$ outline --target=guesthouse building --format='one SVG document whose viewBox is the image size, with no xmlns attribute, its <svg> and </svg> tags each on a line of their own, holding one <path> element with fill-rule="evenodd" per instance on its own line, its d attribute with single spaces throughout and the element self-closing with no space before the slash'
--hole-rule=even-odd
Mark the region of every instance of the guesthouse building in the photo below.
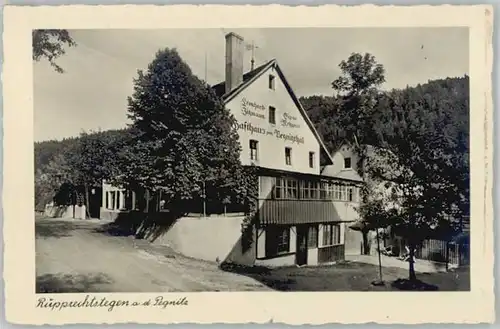
<svg viewBox="0 0 500 329">
<path fill-rule="evenodd" d="M 218 257 L 221 261 L 271 266 L 294 265 L 315 265 L 344 259 L 346 226 L 358 220 L 356 208 L 359 202 L 359 193 L 362 181 L 352 168 L 346 156 L 338 160 L 332 157 L 306 113 L 293 89 L 276 60 L 269 61 L 248 72 L 244 73 L 244 55 L 245 43 L 242 37 L 230 32 L 226 37 L 225 81 L 213 86 L 213 90 L 220 96 L 236 120 L 236 126 L 241 146 L 241 163 L 246 166 L 255 166 L 258 176 L 258 208 L 252 229 L 252 247 L 244 248 L 236 243 L 242 237 L 234 236 L 234 247 L 224 255 Z M 103 212 L 116 212 L 125 210 L 127 192 L 105 184 L 103 188 Z"/>
<path fill-rule="evenodd" d="M 253 165 L 258 168 L 259 182 L 259 203 L 255 231 L 255 263 L 266 265 L 296 265 L 326 263 L 344 258 L 345 232 L 346 223 L 357 221 L 356 208 L 358 203 L 361 180 L 354 170 L 346 167 L 339 171 L 350 171 L 351 175 L 329 175 L 325 170 L 337 164 L 330 154 L 276 60 L 272 60 L 244 74 L 243 69 L 244 39 L 230 32 L 226 37 L 226 80 L 213 87 L 236 119 L 242 149 L 241 158 L 242 165 Z"/>
</svg>

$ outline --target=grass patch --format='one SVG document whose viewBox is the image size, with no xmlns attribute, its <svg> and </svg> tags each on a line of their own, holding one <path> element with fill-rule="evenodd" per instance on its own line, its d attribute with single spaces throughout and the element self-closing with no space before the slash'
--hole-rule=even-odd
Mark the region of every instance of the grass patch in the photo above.
<svg viewBox="0 0 500 329">
<path fill-rule="evenodd" d="M 384 285 L 373 285 L 372 282 L 377 281 L 379 277 L 378 266 L 355 262 L 342 262 L 337 264 L 325 266 L 268 268 L 260 266 L 247 267 L 230 265 L 221 266 L 224 270 L 251 277 L 276 290 L 283 291 L 406 291 L 410 290 L 425 291 L 465 291 L 470 290 L 470 275 L 468 269 L 458 270 L 454 272 L 440 273 L 417 273 L 418 283 L 407 283 L 408 269 L 386 267 L 382 268 Z"/>
</svg>

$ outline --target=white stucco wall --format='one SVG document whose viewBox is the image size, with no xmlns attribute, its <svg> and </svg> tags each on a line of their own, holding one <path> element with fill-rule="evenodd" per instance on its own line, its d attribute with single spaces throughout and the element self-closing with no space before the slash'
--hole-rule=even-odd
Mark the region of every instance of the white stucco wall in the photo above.
<svg viewBox="0 0 500 329">
<path fill-rule="evenodd" d="M 66 206 L 56 206 L 52 204 L 45 205 L 45 210 L 44 214 L 48 217 L 59 218 L 67 218 L 82 219 L 86 219 L 86 206 L 84 205 L 80 206 L 76 205 Z"/>
<path fill-rule="evenodd" d="M 101 212 L 120 212 L 126 210 L 126 202 L 125 193 L 127 192 L 124 188 L 117 187 L 107 183 L 104 181 L 102 185 L 102 195 Z M 131 192 L 132 194 L 132 205 L 134 206 L 136 197 L 135 192 Z M 115 199 L 113 205 L 111 199 L 110 192 L 115 192 Z M 108 207 L 106 207 L 107 201 L 106 203 L 106 198 L 109 198 L 108 203 Z"/>
<path fill-rule="evenodd" d="M 257 259 L 255 262 L 256 266 L 257 265 L 272 267 L 290 266 L 295 265 L 295 262 L 296 258 L 295 254 L 290 254 L 292 255 L 287 255 L 274 258 L 266 259 Z"/>
<path fill-rule="evenodd" d="M 317 265 L 318 263 L 318 248 L 311 248 L 313 249 L 308 249 L 308 252 L 307 265 Z"/>
<path fill-rule="evenodd" d="M 258 160 L 255 164 L 266 168 L 316 174 L 320 174 L 319 161 L 320 147 L 318 141 L 313 134 L 274 68 L 271 68 L 262 75 L 233 99 L 226 105 L 238 122 L 238 131 L 242 148 L 241 160 L 244 165 L 251 165 L 249 140 L 258 140 Z M 292 147 L 292 166 L 285 164 L 285 147 Z M 276 124 L 269 123 L 269 106 L 276 108 Z M 315 152 L 314 168 L 309 168 L 309 152 Z M 271 73 L 275 78 L 275 90 L 269 89 L 269 77 Z M 289 118 L 288 122 L 295 126 L 283 125 L 282 121 L 285 115 Z M 282 134 L 296 137 L 295 141 L 283 139 Z M 255 115 L 249 115 L 249 110 Z"/>
<path fill-rule="evenodd" d="M 341 222 L 353 222 L 359 220 L 360 216 L 357 210 L 359 206 L 359 202 L 336 201 L 331 201 L 335 207 L 336 213 L 332 215 L 332 221 Z"/>
<path fill-rule="evenodd" d="M 259 228 L 257 232 L 257 247 L 256 245 L 257 251 L 256 249 L 257 258 L 264 258 L 266 257 L 266 253 L 265 250 L 266 250 L 265 246 L 266 233 L 265 229 L 261 228 Z"/>
<path fill-rule="evenodd" d="M 291 226 L 290 229 L 290 235 L 289 240 L 290 248 L 290 252 L 296 252 L 297 242 L 297 233 L 296 226 Z"/>
<path fill-rule="evenodd" d="M 198 259 L 214 262 L 218 259 L 222 263 L 240 241 L 241 233 L 241 225 L 244 217 L 224 217 L 192 218 L 188 217 L 180 219 L 164 234 L 152 242 L 155 244 L 163 244 L 186 256 Z"/>
<path fill-rule="evenodd" d="M 353 150 L 351 146 L 346 144 L 341 146 L 340 149 L 333 153 L 332 156 L 334 163 L 330 166 L 333 168 L 332 172 L 339 172 L 343 170 L 352 170 L 356 171 L 357 169 L 357 157 Z M 351 158 L 351 169 L 348 169 L 344 167 L 344 159 L 346 158 Z"/>
</svg>

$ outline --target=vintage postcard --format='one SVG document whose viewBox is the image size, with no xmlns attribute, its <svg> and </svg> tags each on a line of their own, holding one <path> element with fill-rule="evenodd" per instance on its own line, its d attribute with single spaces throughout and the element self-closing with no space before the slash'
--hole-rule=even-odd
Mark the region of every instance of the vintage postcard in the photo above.
<svg viewBox="0 0 500 329">
<path fill-rule="evenodd" d="M 487 6 L 344 7 L 230 6 L 7 6 L 4 11 L 3 116 L 4 146 L 3 184 L 6 320 L 17 324 L 128 323 L 278 323 L 295 324 L 358 323 L 477 323 L 494 321 L 492 191 L 492 8 Z"/>
</svg>

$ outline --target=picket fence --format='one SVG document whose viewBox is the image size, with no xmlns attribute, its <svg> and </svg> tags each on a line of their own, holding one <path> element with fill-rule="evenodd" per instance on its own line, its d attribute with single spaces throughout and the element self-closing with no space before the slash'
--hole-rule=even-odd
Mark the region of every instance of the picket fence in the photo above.
<svg viewBox="0 0 500 329">
<path fill-rule="evenodd" d="M 470 265 L 470 259 L 469 255 L 470 253 L 468 244 L 463 244 L 449 243 L 443 240 L 428 239 L 423 241 L 423 243 L 416 249 L 415 256 L 418 259 L 440 262 L 447 262 L 450 264 L 460 266 L 465 266 Z"/>
</svg>

